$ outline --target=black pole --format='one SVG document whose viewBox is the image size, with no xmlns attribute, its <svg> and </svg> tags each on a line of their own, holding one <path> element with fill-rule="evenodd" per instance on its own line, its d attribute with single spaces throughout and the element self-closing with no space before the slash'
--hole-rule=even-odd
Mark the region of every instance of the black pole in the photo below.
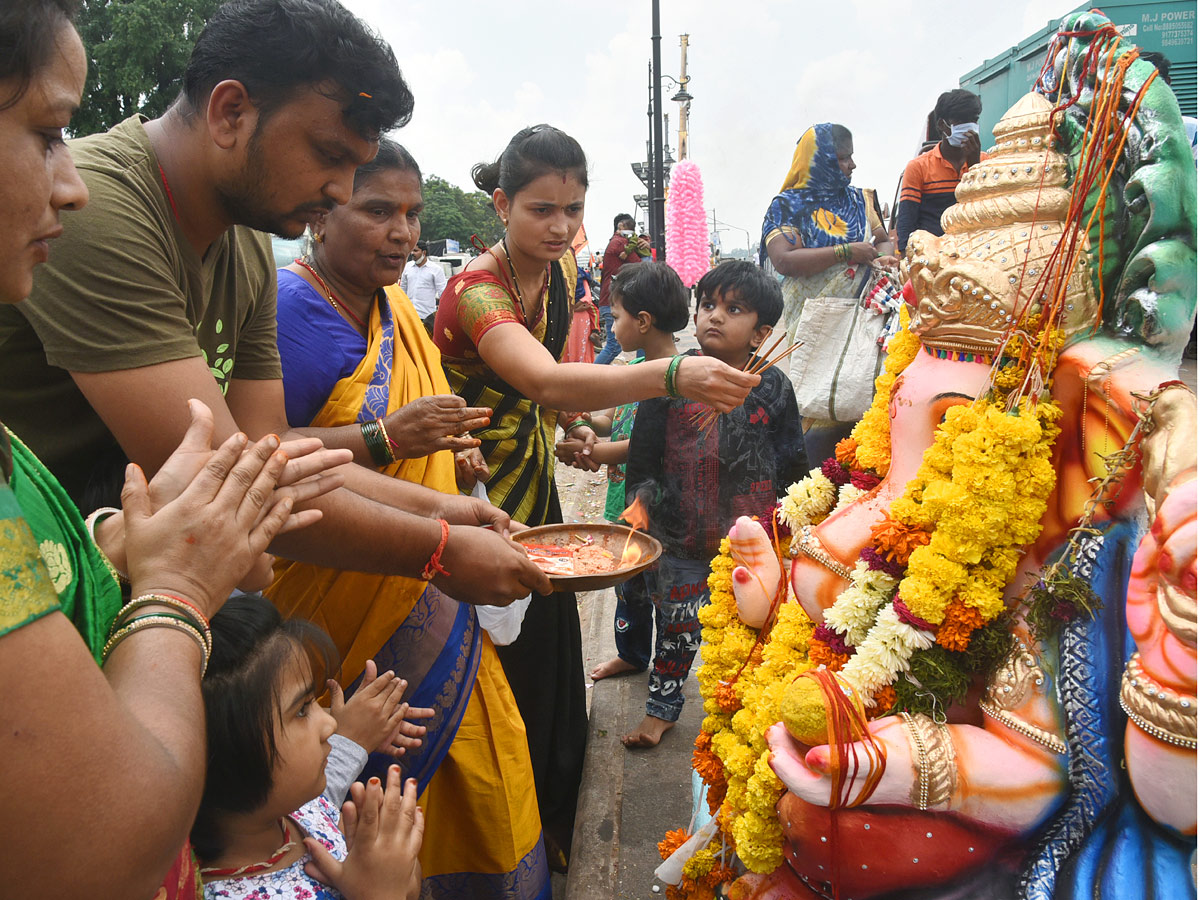
<svg viewBox="0 0 1200 900">
<path fill-rule="evenodd" d="M 660 47 L 661 39 L 660 31 L 659 0 L 652 0 L 652 83 L 651 88 L 653 100 L 653 150 L 654 158 L 653 167 L 655 187 L 650 199 L 655 211 L 653 219 L 655 228 L 651 235 L 653 246 L 656 250 L 657 261 L 666 261 L 664 236 L 665 230 L 665 175 L 663 168 L 661 69 Z"/>
<path fill-rule="evenodd" d="M 656 233 L 656 219 L 653 199 L 655 195 L 655 187 L 653 149 L 653 127 L 654 121 L 653 98 L 653 74 L 651 64 L 648 60 L 648 106 L 647 110 L 648 120 L 647 156 L 646 175 L 647 218 L 646 223 L 647 232 L 651 237 L 651 241 Z"/>
</svg>

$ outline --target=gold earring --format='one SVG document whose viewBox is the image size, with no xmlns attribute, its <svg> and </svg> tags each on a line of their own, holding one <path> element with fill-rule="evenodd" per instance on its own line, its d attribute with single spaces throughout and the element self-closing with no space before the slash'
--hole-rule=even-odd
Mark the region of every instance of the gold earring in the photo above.
<svg viewBox="0 0 1200 900">
<path fill-rule="evenodd" d="M 324 242 L 323 235 L 314 233 L 313 238 L 314 242 L 319 244 Z"/>
</svg>

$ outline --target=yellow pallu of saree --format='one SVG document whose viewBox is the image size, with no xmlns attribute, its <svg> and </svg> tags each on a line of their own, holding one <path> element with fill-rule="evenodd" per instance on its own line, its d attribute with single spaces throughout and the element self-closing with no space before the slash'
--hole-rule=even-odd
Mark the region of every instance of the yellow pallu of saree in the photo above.
<svg viewBox="0 0 1200 900">
<path fill-rule="evenodd" d="M 482 896 L 528 900 L 551 896 L 524 726 L 490 638 L 479 628 L 472 608 L 452 600 L 421 580 L 332 569 L 280 560 L 269 596 L 284 614 L 309 619 L 329 632 L 343 658 L 342 685 L 350 687 L 373 657 L 383 672 L 390 668 L 411 682 L 405 699 L 437 709 L 423 748 L 400 759 L 402 767 L 421 782 L 426 824 L 421 860 L 424 878 L 423 897 Z M 371 312 L 367 353 L 355 372 L 339 381 L 311 426 L 335 427 L 385 415 L 423 396 L 450 393 L 439 356 L 405 294 L 393 285 Z M 398 461 L 381 472 L 448 493 L 457 492 L 452 453 L 443 451 L 424 458 Z"/>
</svg>

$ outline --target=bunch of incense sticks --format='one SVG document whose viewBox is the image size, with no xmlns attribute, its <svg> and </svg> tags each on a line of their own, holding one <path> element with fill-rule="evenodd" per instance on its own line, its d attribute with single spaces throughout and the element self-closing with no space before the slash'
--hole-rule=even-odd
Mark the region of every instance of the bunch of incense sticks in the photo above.
<svg viewBox="0 0 1200 900">
<path fill-rule="evenodd" d="M 784 360 L 805 342 L 799 341 L 776 353 L 777 349 L 786 338 L 786 332 L 780 335 L 764 353 L 752 355 L 742 370 L 754 374 L 758 374 Z M 695 414 L 692 419 L 692 423 L 702 434 L 706 433 L 716 421 L 720 413 L 714 408 L 706 407 Z"/>
</svg>

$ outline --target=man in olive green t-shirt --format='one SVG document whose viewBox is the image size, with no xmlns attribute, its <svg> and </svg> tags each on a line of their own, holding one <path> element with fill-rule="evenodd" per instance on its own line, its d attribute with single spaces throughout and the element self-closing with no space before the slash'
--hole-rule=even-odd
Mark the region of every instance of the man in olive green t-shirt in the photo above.
<svg viewBox="0 0 1200 900">
<path fill-rule="evenodd" d="M 213 410 L 217 443 L 240 429 L 252 438 L 288 431 L 275 335 L 275 271 L 265 230 L 292 237 L 352 193 L 355 169 L 375 156 L 379 134 L 408 120 L 413 101 L 390 49 L 334 0 L 234 0 L 217 11 L 195 45 L 179 100 L 158 120 L 131 118 L 106 133 L 71 143 L 92 202 L 64 218 L 64 235 L 54 243 L 50 262 L 39 269 L 31 297 L 16 308 L 0 308 L 0 419 L 27 442 L 79 501 L 90 485 L 98 498 L 119 482 L 126 457 L 153 474 L 180 442 L 189 423 L 188 398 L 200 399 Z M 322 566 L 416 576 L 441 547 L 442 574 L 434 581 L 454 596 L 480 603 L 504 603 L 535 590 L 549 594 L 549 582 L 516 545 L 502 536 L 508 516 L 480 500 L 437 493 L 356 465 L 342 467 L 346 486 L 313 502 L 325 515 L 315 526 L 277 538 L 275 551 Z"/>
<path fill-rule="evenodd" d="M 134 116 L 102 134 L 71 142 L 71 153 L 90 190 L 89 205 L 65 217 L 65 235 L 54 243 L 52 261 L 37 272 L 33 297 L 21 306 L 0 308 L 0 370 L 5 389 L 0 392 L 0 414 L 38 454 L 81 506 L 113 502 L 122 482 L 125 458 L 117 441 L 68 373 L 89 376 L 192 359 L 205 365 L 223 395 L 238 380 L 265 381 L 281 379 L 275 327 L 276 282 L 268 236 L 236 224 L 222 231 L 201 255 L 186 238 L 174 214 L 143 120 Z"/>
</svg>

